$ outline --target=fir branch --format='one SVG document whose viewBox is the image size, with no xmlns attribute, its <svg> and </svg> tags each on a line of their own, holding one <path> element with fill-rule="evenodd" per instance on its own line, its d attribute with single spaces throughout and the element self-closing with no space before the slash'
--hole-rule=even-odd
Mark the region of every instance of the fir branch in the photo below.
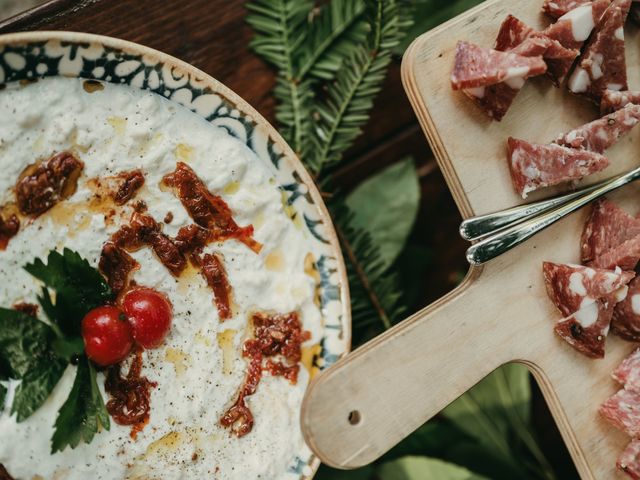
<svg viewBox="0 0 640 480">
<path fill-rule="evenodd" d="M 364 17 L 365 5 L 363 0 L 341 0 L 329 2 L 321 7 L 309 27 L 308 43 L 303 48 L 296 75 L 297 80 L 304 80 L 309 74 L 313 77 L 325 80 L 332 80 L 339 69 L 352 50 L 353 46 L 361 43 L 366 40 L 367 32 L 369 27 Z"/>
<path fill-rule="evenodd" d="M 345 259 L 351 289 L 352 317 L 355 344 L 359 344 L 389 328 L 403 317 L 406 309 L 401 301 L 402 297 L 399 277 L 394 271 L 385 267 L 381 259 L 378 249 L 367 232 L 354 226 L 352 222 L 353 214 L 346 205 L 342 197 L 336 196 L 328 205 L 331 213 Z"/>
<path fill-rule="evenodd" d="M 312 132 L 312 157 L 307 159 L 307 163 L 317 175 L 326 168 L 336 165 L 342 158 L 344 153 L 361 133 L 361 128 L 366 122 L 376 96 L 379 92 L 391 59 L 392 50 L 402 39 L 404 28 L 407 24 L 407 19 L 401 14 L 398 0 L 367 0 L 367 9 L 366 14 L 369 19 L 371 29 L 368 41 L 356 47 L 350 57 L 343 65 L 329 89 L 325 101 L 317 106 L 317 124 Z"/>
<path fill-rule="evenodd" d="M 303 142 L 308 126 L 311 110 L 310 100 L 313 94 L 309 82 L 298 82 L 295 77 L 297 60 L 301 53 L 301 46 L 308 40 L 308 24 L 313 5 L 312 0 L 255 0 L 247 4 L 247 9 L 252 13 L 247 16 L 247 21 L 258 33 L 251 42 L 251 46 L 255 52 L 279 69 L 275 94 L 278 101 L 276 115 L 283 128 L 282 135 L 298 155 L 303 151 Z"/>
</svg>

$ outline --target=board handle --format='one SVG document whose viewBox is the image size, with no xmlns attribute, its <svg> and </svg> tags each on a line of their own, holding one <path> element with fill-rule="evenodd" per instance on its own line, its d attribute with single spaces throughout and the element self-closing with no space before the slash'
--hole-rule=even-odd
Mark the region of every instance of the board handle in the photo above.
<svg viewBox="0 0 640 480">
<path fill-rule="evenodd" d="M 479 288 L 477 281 L 473 281 L 473 269 L 464 284 L 449 295 L 363 346 L 315 378 L 308 390 L 302 407 L 301 426 L 306 442 L 322 462 L 336 468 L 347 469 L 357 468 L 374 461 L 495 369 L 510 360 L 503 335 L 496 335 L 495 319 L 499 317 L 496 302 L 488 301 L 486 288 Z"/>
</svg>

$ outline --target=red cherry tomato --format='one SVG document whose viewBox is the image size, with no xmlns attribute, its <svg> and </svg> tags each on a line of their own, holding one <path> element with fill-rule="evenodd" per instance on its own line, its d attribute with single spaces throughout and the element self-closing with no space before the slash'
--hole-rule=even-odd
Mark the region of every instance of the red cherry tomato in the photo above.
<svg viewBox="0 0 640 480">
<path fill-rule="evenodd" d="M 106 366 L 118 363 L 125 359 L 133 347 L 133 335 L 125 314 L 118 308 L 114 306 L 102 306 L 92 310 L 82 319 L 81 331 L 85 346 L 85 351 L 88 357 L 95 363 L 101 366 Z"/>
<path fill-rule="evenodd" d="M 171 327 L 172 315 L 172 308 L 170 303 L 164 295 L 150 288 L 139 287 L 131 290 L 125 295 L 122 301 L 122 307 L 127 316 L 132 329 L 133 336 L 137 343 L 146 349 L 151 349 L 159 347 L 163 342 Z"/>
</svg>

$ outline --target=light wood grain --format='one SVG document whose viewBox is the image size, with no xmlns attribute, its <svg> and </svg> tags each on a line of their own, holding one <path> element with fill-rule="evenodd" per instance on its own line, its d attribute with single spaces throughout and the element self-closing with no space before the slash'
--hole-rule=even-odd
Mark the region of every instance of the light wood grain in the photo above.
<svg viewBox="0 0 640 480">
<path fill-rule="evenodd" d="M 471 270 L 461 288 L 360 349 L 315 380 L 303 405 L 302 424 L 308 443 L 323 461 L 336 467 L 351 468 L 370 463 L 501 364 L 513 361 L 527 364 L 538 381 L 582 478 L 598 480 L 616 478 L 615 461 L 628 439 L 604 423 L 597 415 L 598 406 L 618 388 L 608 375 L 635 346 L 613 337 L 608 340 L 606 360 L 593 361 L 579 354 L 554 335 L 553 324 L 560 316 L 545 294 L 541 270 L 542 261 L 579 262 L 579 237 L 588 210 L 582 209 L 485 267 Z M 493 0 L 418 38 L 404 56 L 403 77 L 408 94 L 463 216 L 486 213 L 522 203 L 511 186 L 506 160 L 505 145 L 508 135 L 543 143 L 552 140 L 557 134 L 598 117 L 595 107 L 540 78 L 528 83 L 501 124 L 489 121 L 464 95 L 451 90 L 449 80 L 456 40 L 468 40 L 483 45 L 492 45 L 500 24 L 509 12 L 538 29 L 549 23 L 539 11 L 542 1 Z M 635 131 L 607 152 L 613 164 L 606 172 L 584 181 L 590 183 L 634 167 L 640 150 L 640 131 Z M 640 88 L 640 54 L 638 30 L 631 26 L 627 28 L 630 87 Z M 632 184 L 611 197 L 636 214 L 640 188 Z M 348 421 L 350 411 L 358 411 L 362 420 L 355 426 Z M 531 200 L 555 194 L 560 188 L 536 193 Z"/>
</svg>

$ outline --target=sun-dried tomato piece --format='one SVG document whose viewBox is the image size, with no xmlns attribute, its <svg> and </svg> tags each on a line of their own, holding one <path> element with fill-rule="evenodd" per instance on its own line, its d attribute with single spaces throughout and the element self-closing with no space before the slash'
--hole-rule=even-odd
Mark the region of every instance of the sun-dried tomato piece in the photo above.
<svg viewBox="0 0 640 480">
<path fill-rule="evenodd" d="M 16 215 L 14 213 L 6 219 L 0 215 L 0 251 L 5 250 L 8 244 L 10 239 L 14 237 L 18 232 L 20 228 L 20 221 Z"/>
<path fill-rule="evenodd" d="M 116 191 L 112 193 L 112 198 L 117 205 L 123 205 L 133 198 L 139 189 L 144 185 L 145 179 L 142 171 L 138 169 L 139 170 L 134 170 L 120 173 L 116 178 L 123 180 Z"/>
<path fill-rule="evenodd" d="M 146 246 L 151 247 L 160 260 L 170 271 L 174 276 L 179 276 L 186 266 L 186 260 L 177 245 L 166 235 L 161 230 L 160 226 L 151 216 L 137 212 L 133 212 L 129 225 L 122 225 L 119 230 L 112 235 L 112 241 L 120 247 L 128 251 L 134 251 Z"/>
<path fill-rule="evenodd" d="M 225 427 L 230 429 L 236 436 L 241 437 L 246 435 L 252 430 L 254 422 L 254 418 L 252 413 L 245 401 L 246 397 L 254 394 L 261 379 L 262 375 L 262 356 L 259 354 L 251 358 L 243 385 L 235 402 L 225 413 L 220 420 L 220 424 Z"/>
<path fill-rule="evenodd" d="M 180 250 L 184 255 L 188 256 L 194 253 L 198 255 L 206 245 L 211 242 L 211 232 L 208 230 L 196 224 L 191 224 L 180 228 L 174 241 Z"/>
<path fill-rule="evenodd" d="M 303 331 L 297 312 L 293 312 L 286 314 L 269 314 L 258 312 L 252 316 L 255 338 L 245 341 L 245 349 L 251 356 L 253 352 L 259 351 L 265 356 L 270 356 L 281 355 L 292 364 L 299 362 L 301 358 L 301 344 L 310 338 L 309 332 Z"/>
<path fill-rule="evenodd" d="M 263 370 L 270 372 L 273 376 L 282 376 L 287 379 L 294 385 L 297 381 L 302 343 L 310 338 L 310 333 L 303 330 L 297 313 L 293 312 L 286 314 L 268 314 L 259 312 L 252 315 L 254 338 L 244 341 L 243 356 L 250 359 L 246 376 L 237 398 L 233 405 L 220 419 L 221 425 L 231 429 L 236 436 L 240 437 L 249 433 L 253 427 L 254 419 L 252 414 L 245 401 L 246 397 L 254 394 L 261 379 Z M 281 357 L 278 361 L 268 357 Z M 266 356 L 267 360 L 263 367 L 263 360 Z"/>
<path fill-rule="evenodd" d="M 134 259 L 122 248 L 117 245 L 113 242 L 109 241 L 103 247 L 99 262 L 99 271 L 107 278 L 107 282 L 112 290 L 116 295 L 125 290 L 129 283 L 129 277 L 132 272 L 140 267 L 138 262 Z"/>
<path fill-rule="evenodd" d="M 19 210 L 24 214 L 36 217 L 47 211 L 60 201 L 70 197 L 77 190 L 77 181 L 84 167 L 84 163 L 69 152 L 62 152 L 46 160 L 27 167 L 16 184 L 16 196 Z"/>
<path fill-rule="evenodd" d="M 255 252 L 260 253 L 262 245 L 253 239 L 253 226 L 239 227 L 233 219 L 231 210 L 225 201 L 220 197 L 210 192 L 204 183 L 186 163 L 178 162 L 175 171 L 163 177 L 163 183 L 168 186 L 174 188 L 177 196 L 189 214 L 198 225 L 211 231 L 212 237 L 218 240 L 224 240 L 234 238 L 242 242 Z"/>
<path fill-rule="evenodd" d="M 220 256 L 216 254 L 205 254 L 199 262 L 202 275 L 211 289 L 213 290 L 216 305 L 219 315 L 221 321 L 231 318 L 231 299 L 232 291 L 223 262 Z"/>
<path fill-rule="evenodd" d="M 266 361 L 265 369 L 273 376 L 281 376 L 289 380 L 292 384 L 296 384 L 300 367 L 298 364 L 290 366 L 288 366 L 281 362 L 269 360 Z"/>
<path fill-rule="evenodd" d="M 13 309 L 20 312 L 28 315 L 32 317 L 37 317 L 39 307 L 35 304 L 24 302 L 20 302 L 13 305 Z"/>
<path fill-rule="evenodd" d="M 148 423 L 150 415 L 150 389 L 158 385 L 141 376 L 142 360 L 142 352 L 137 350 L 126 377 L 122 377 L 120 364 L 109 367 L 105 384 L 105 390 L 111 396 L 106 405 L 107 410 L 118 425 L 133 426 L 131 436 L 135 439 L 138 432 Z"/>
</svg>

